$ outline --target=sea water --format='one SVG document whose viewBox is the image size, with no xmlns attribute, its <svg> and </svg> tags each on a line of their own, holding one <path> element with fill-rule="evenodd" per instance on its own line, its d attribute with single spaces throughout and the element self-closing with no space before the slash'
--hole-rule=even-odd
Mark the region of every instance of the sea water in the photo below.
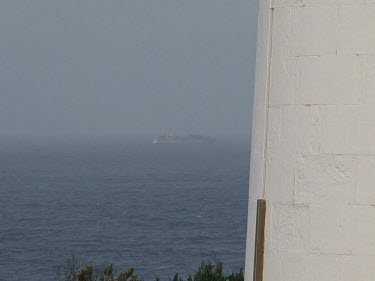
<svg viewBox="0 0 375 281">
<path fill-rule="evenodd" d="M 81 262 L 100 266 L 112 262 L 118 270 L 131 266 L 135 268 L 137 274 L 146 280 L 153 280 L 157 276 L 167 280 L 177 271 L 185 277 L 196 269 L 202 260 L 223 260 L 226 272 L 237 271 L 244 267 L 247 208 L 249 158 L 249 145 L 247 141 L 218 141 L 213 144 L 183 144 L 153 145 L 150 140 L 133 140 L 121 139 L 101 141 L 87 140 L 32 140 L 4 141 L 0 146 L 0 280 L 22 280 L 51 281 L 66 258 L 73 255 Z"/>
</svg>

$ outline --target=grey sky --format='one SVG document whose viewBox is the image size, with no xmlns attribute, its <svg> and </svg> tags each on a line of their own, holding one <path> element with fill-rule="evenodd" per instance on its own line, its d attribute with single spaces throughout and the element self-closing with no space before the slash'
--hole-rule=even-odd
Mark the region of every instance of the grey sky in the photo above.
<svg viewBox="0 0 375 281">
<path fill-rule="evenodd" d="M 256 0 L 124 0 L 120 1 L 96 0 L 79 1 L 75 0 L 1 0 L 0 8 L 0 134 L 44 135 L 65 134 L 98 134 L 155 133 L 166 127 L 173 127 L 190 132 L 205 132 L 209 134 L 248 134 L 250 126 L 250 112 L 256 44 Z"/>
</svg>

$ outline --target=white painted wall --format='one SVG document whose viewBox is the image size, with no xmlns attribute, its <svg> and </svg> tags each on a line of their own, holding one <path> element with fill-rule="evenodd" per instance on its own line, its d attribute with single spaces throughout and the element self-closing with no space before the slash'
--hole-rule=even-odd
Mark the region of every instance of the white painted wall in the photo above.
<svg viewBox="0 0 375 281">
<path fill-rule="evenodd" d="M 375 277 L 375 0 L 260 0 L 256 81 L 254 103 L 253 132 L 250 179 L 249 214 L 245 280 L 252 281 L 254 246 L 256 199 L 266 199 L 267 205 L 264 270 L 264 281 L 373 281 Z"/>
</svg>

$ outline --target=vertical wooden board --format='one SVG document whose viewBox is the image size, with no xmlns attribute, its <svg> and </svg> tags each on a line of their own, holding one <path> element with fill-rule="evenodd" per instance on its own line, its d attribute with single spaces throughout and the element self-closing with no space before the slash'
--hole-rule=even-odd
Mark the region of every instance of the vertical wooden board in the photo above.
<svg viewBox="0 0 375 281">
<path fill-rule="evenodd" d="M 264 251 L 265 231 L 265 227 L 266 205 L 266 201 L 260 198 L 257 202 L 256 232 L 255 243 L 254 272 L 253 281 L 262 281 L 263 279 L 263 265 Z"/>
</svg>

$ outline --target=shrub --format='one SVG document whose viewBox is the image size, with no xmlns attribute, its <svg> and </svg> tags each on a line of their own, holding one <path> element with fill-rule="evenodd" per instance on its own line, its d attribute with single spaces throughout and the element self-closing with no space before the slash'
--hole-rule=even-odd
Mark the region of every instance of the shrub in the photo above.
<svg viewBox="0 0 375 281">
<path fill-rule="evenodd" d="M 76 277 L 77 281 L 94 281 L 93 273 L 93 268 L 90 266 L 85 266 L 80 268 L 79 268 L 76 274 Z"/>
<path fill-rule="evenodd" d="M 59 271 L 57 272 L 56 277 L 55 279 L 58 281 L 76 281 L 76 276 L 78 269 L 79 271 L 80 266 L 78 262 L 73 255 L 69 258 L 67 258 L 65 262 Z"/>
<path fill-rule="evenodd" d="M 103 270 L 96 270 L 91 266 L 81 266 L 74 257 L 71 257 L 66 260 L 62 268 L 56 276 L 56 281 L 144 281 L 136 275 L 134 268 L 129 268 L 121 272 L 115 277 L 113 265 L 111 264 L 107 265 Z M 225 275 L 223 268 L 222 261 L 210 262 L 203 261 L 194 274 L 187 277 L 186 281 L 244 281 L 244 275 L 242 269 L 237 273 L 232 273 L 229 275 Z M 177 272 L 172 279 L 168 281 L 184 281 Z M 156 281 L 160 281 L 160 278 L 156 278 Z"/>
<path fill-rule="evenodd" d="M 244 281 L 244 274 L 242 269 L 241 268 L 240 272 L 237 273 L 233 273 L 231 274 L 227 277 L 228 281 Z"/>
</svg>

